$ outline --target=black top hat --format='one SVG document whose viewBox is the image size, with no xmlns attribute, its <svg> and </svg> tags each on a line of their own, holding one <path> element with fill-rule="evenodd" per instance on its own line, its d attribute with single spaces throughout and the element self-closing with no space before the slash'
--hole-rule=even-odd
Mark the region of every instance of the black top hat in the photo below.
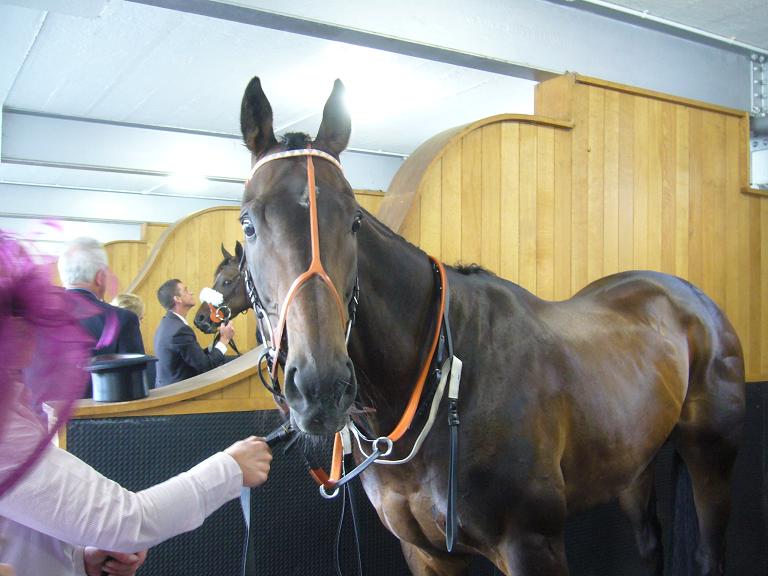
<svg viewBox="0 0 768 576">
<path fill-rule="evenodd" d="M 115 402 L 133 400 L 143 398 L 148 395 L 149 387 L 146 377 L 147 368 L 149 364 L 158 360 L 156 357 L 143 354 L 104 354 L 93 357 L 90 364 L 86 369 L 91 372 L 93 387 L 93 400 L 104 402 Z"/>
</svg>

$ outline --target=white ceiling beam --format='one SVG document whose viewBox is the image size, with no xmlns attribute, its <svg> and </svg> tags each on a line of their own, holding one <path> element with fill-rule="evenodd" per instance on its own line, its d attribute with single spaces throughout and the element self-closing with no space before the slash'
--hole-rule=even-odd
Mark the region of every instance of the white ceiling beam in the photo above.
<svg viewBox="0 0 768 576">
<path fill-rule="evenodd" d="M 313 0 L 252 0 L 238 3 L 214 0 L 128 0 L 134 2 L 326 39 L 362 45 L 423 58 L 485 69 L 522 78 L 537 78 L 566 70 L 740 109 L 749 108 L 748 58 L 745 54 L 661 32 L 545 0 L 476 0 L 460 9 L 447 10 L 443 0 L 390 0 L 384 5 L 348 0 L 317 2 Z"/>
<path fill-rule="evenodd" d="M 277 30 L 328 40 L 367 47 L 409 56 L 536 81 L 543 81 L 561 73 L 557 70 L 542 68 L 468 50 L 455 49 L 447 45 L 431 44 L 417 40 L 365 29 L 361 29 L 303 16 L 287 14 L 234 3 L 211 0 L 127 0 L 132 2 Z"/>
<path fill-rule="evenodd" d="M 250 171 L 250 154 L 236 135 L 215 134 L 198 131 L 121 123 L 7 109 L 3 113 L 5 122 L 2 139 L 5 143 L 0 158 L 3 163 L 28 165 L 64 169 L 112 172 L 118 174 L 163 177 L 178 173 L 197 175 L 214 182 L 242 184 Z M 379 155 L 375 152 L 349 151 L 342 155 L 345 174 L 353 187 L 359 189 L 386 190 L 394 174 L 402 164 L 404 157 L 390 154 Z M 152 182 L 149 190 L 157 184 Z"/>
</svg>

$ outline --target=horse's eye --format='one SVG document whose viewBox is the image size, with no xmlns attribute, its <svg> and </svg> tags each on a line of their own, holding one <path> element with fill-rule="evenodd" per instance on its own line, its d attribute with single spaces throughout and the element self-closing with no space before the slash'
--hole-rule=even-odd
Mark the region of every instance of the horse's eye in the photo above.
<svg viewBox="0 0 768 576">
<path fill-rule="evenodd" d="M 231 280 L 224 280 L 223 285 L 225 287 L 231 286 L 232 282 Z"/>
<path fill-rule="evenodd" d="M 250 240 L 254 238 L 256 234 L 255 228 L 249 219 L 244 219 L 241 223 L 244 234 L 246 238 Z"/>
<path fill-rule="evenodd" d="M 353 222 L 351 230 L 353 234 L 355 234 L 359 231 L 363 217 L 363 213 L 358 211 Z"/>
</svg>

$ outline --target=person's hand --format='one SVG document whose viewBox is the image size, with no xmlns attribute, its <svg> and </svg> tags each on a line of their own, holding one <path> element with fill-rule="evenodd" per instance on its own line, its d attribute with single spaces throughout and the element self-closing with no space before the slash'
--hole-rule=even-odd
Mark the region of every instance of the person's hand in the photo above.
<svg viewBox="0 0 768 576">
<path fill-rule="evenodd" d="M 8 564 L 0 564 L 0 576 L 15 576 L 15 572 L 12 566 Z"/>
<path fill-rule="evenodd" d="M 84 551 L 84 559 L 85 571 L 88 576 L 100 576 L 103 574 L 109 574 L 123 576 L 133 576 L 146 559 L 147 554 L 146 550 L 134 553 L 124 553 L 100 550 L 92 547 L 86 547 Z"/>
<path fill-rule="evenodd" d="M 230 342 L 234 335 L 234 325 L 230 322 L 225 325 L 221 325 L 219 329 L 220 342 L 226 345 Z"/>
<path fill-rule="evenodd" d="M 233 457 L 240 467 L 243 474 L 243 485 L 247 487 L 253 487 L 258 486 L 266 482 L 270 469 L 272 458 L 271 450 L 264 440 L 265 439 L 252 436 L 243 440 L 237 442 L 225 450 L 226 453 Z"/>
</svg>

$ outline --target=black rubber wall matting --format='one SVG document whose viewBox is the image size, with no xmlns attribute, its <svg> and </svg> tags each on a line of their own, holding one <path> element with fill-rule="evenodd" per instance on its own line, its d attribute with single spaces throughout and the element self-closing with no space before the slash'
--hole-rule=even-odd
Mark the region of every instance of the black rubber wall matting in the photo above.
<svg viewBox="0 0 768 576">
<path fill-rule="evenodd" d="M 213 453 L 250 434 L 264 435 L 278 424 L 276 412 L 259 412 L 71 421 L 67 444 L 71 451 L 131 490 L 142 489 L 187 469 Z M 284 456 L 278 447 L 268 483 L 252 492 L 252 539 L 256 558 L 254 575 L 263 576 L 319 575 L 336 576 L 335 541 L 341 513 L 341 499 L 323 500 L 295 449 Z M 745 442 L 736 464 L 733 483 L 734 506 L 728 533 L 728 576 L 766 576 L 768 567 L 768 383 L 748 385 Z M 182 576 L 239 575 L 244 524 L 237 499 L 216 512 L 197 530 L 174 538 L 152 549 L 141 574 L 145 576 Z M 640 563 L 631 528 L 616 504 L 608 504 L 570 518 L 566 528 L 566 544 L 571 576 L 644 576 L 650 573 Z M 397 576 L 409 574 L 396 539 L 382 527 L 375 512 L 358 485 L 355 501 L 360 531 L 363 572 L 366 576 Z M 668 547 L 672 492 L 672 449 L 665 446 L 656 462 L 658 509 Z M 348 504 L 341 535 L 340 562 L 343 576 L 356 576 L 356 552 Z M 472 564 L 471 576 L 494 576 L 502 574 L 488 562 L 480 558 Z"/>
<path fill-rule="evenodd" d="M 140 490 L 185 470 L 217 451 L 250 434 L 264 435 L 280 423 L 276 412 L 257 412 L 71 421 L 67 439 L 69 450 L 129 489 Z M 327 500 L 320 497 L 317 486 L 307 473 L 306 466 L 294 449 L 284 456 L 278 447 L 268 483 L 252 491 L 251 533 L 256 557 L 255 574 L 259 576 L 297 576 L 311 573 L 320 576 L 335 574 L 336 533 L 342 508 L 341 499 Z M 216 512 L 197 530 L 176 537 L 152 549 L 140 573 L 144 576 L 235 576 L 240 574 L 243 536 L 243 521 L 239 501 L 235 500 Z M 408 573 L 398 541 L 384 529 L 369 502 L 361 497 L 357 518 L 366 540 L 361 544 L 365 575 L 390 576 Z M 347 514 L 342 533 L 340 562 L 344 575 L 356 574 L 356 553 L 351 530 L 351 516 Z"/>
</svg>

